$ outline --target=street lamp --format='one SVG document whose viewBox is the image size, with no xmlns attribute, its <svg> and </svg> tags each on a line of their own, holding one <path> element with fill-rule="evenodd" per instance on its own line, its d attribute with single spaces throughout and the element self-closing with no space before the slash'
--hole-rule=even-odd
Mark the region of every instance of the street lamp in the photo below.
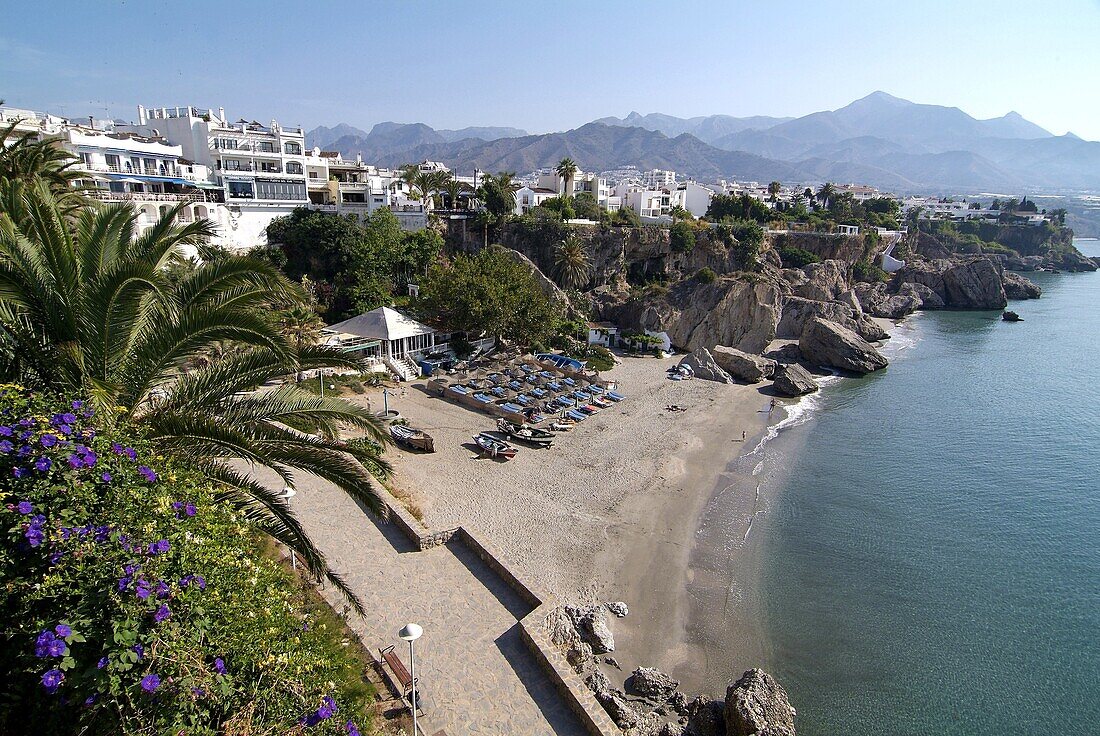
<svg viewBox="0 0 1100 736">
<path fill-rule="evenodd" d="M 417 702 L 414 647 L 414 642 L 423 635 L 423 631 L 422 627 L 415 623 L 407 623 L 399 632 L 399 638 L 409 643 L 410 651 L 410 675 L 412 688 L 411 701 L 411 705 L 413 724 L 413 736 L 419 736 L 419 732 L 417 729 Z"/>
</svg>

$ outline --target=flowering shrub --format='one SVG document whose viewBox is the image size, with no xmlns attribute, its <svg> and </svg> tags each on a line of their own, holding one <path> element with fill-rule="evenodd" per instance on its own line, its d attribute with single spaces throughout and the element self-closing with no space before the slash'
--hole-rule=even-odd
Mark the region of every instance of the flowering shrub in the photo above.
<svg viewBox="0 0 1100 736">
<path fill-rule="evenodd" d="M 242 516 L 217 501 L 217 489 L 186 467 L 154 454 L 132 429 L 99 421 L 81 400 L 61 402 L 14 386 L 0 386 L 0 567 L 0 622 L 4 631 L 0 653 L 0 733 L 113 733 L 357 734 L 371 693 L 356 659 L 340 641 L 337 629 L 308 612 L 293 580 L 259 549 L 256 532 Z"/>
</svg>

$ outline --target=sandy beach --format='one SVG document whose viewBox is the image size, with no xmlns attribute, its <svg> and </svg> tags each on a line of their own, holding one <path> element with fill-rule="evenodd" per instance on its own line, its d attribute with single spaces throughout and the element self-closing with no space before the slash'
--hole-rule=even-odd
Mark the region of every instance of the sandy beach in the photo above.
<svg viewBox="0 0 1100 736">
<path fill-rule="evenodd" d="M 758 386 L 726 385 L 700 380 L 670 381 L 664 371 L 678 359 L 624 358 L 623 363 L 605 374 L 627 398 L 584 422 L 547 449 L 523 448 L 511 462 L 477 458 L 471 439 L 476 432 L 495 429 L 492 417 L 426 393 L 424 380 L 390 390 L 389 406 L 435 437 L 435 454 L 419 454 L 396 449 L 387 453 L 395 467 L 394 486 L 411 495 L 424 512 L 424 522 L 433 529 L 465 525 L 483 533 L 510 557 L 518 569 L 564 601 L 623 600 L 632 613 L 615 623 L 616 652 L 622 673 L 608 667 L 608 676 L 624 678 L 636 665 L 655 666 L 671 672 L 690 684 L 699 656 L 687 646 L 691 552 L 702 513 L 718 488 L 729 464 L 744 451 L 754 448 L 770 422 L 782 419 L 783 411 L 770 411 L 771 398 Z M 351 398 L 381 409 L 381 396 L 376 392 Z M 746 509 L 734 515 L 747 525 L 753 516 L 752 499 Z M 683 406 L 684 412 L 665 411 L 668 404 Z"/>
</svg>

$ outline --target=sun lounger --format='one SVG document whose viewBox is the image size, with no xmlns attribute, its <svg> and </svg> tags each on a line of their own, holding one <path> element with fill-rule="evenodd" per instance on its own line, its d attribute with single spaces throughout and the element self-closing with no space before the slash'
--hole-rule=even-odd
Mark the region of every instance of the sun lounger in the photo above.
<svg viewBox="0 0 1100 736">
<path fill-rule="evenodd" d="M 511 413 L 521 414 L 523 411 L 523 407 L 510 402 L 501 405 L 501 408 Z"/>
<path fill-rule="evenodd" d="M 529 397 L 525 394 L 520 394 L 515 397 L 516 402 L 526 406 L 529 406 L 535 402 Z"/>
<path fill-rule="evenodd" d="M 482 393 L 474 394 L 473 398 L 479 402 L 487 404 L 492 403 L 492 399 L 489 395 Z"/>
<path fill-rule="evenodd" d="M 568 386 L 573 387 L 577 386 L 577 382 L 571 378 L 567 377 L 561 382 Z"/>
<path fill-rule="evenodd" d="M 562 384 L 556 381 L 552 381 L 547 384 L 547 388 L 548 388 L 554 391 L 560 391 L 562 388 Z"/>
<path fill-rule="evenodd" d="M 622 400 L 626 397 L 614 391 L 608 391 L 606 395 L 610 399 L 617 402 Z"/>
<path fill-rule="evenodd" d="M 470 389 L 464 386 L 460 385 L 451 385 L 447 390 L 461 395 L 465 395 L 470 393 Z"/>
<path fill-rule="evenodd" d="M 508 387 L 517 392 L 523 390 L 523 385 L 518 381 L 514 380 L 508 383 Z"/>
<path fill-rule="evenodd" d="M 498 386 L 491 389 L 490 393 L 499 398 L 504 398 L 507 393 L 503 387 Z"/>
<path fill-rule="evenodd" d="M 571 410 L 566 412 L 566 416 L 577 421 L 582 421 L 587 418 L 587 415 L 583 413 L 576 410 Z"/>
<path fill-rule="evenodd" d="M 535 397 L 540 399 L 544 397 L 547 393 L 544 389 L 536 388 L 531 391 L 531 395 Z"/>
</svg>

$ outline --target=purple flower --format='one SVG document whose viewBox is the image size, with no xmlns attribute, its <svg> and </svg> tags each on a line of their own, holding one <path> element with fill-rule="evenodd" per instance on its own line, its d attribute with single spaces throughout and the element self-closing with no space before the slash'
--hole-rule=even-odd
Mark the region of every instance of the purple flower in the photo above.
<svg viewBox="0 0 1100 736">
<path fill-rule="evenodd" d="M 158 623 L 162 622 L 170 617 L 171 612 L 167 604 L 161 604 L 154 615 L 154 620 Z"/>
<path fill-rule="evenodd" d="M 101 478 L 104 482 L 109 483 L 112 481 L 112 475 L 108 472 L 104 472 L 101 476 Z"/>
<path fill-rule="evenodd" d="M 0 443 L 0 453 L 7 454 L 11 453 L 14 447 L 13 443 L 8 440 L 2 440 Z"/>
<path fill-rule="evenodd" d="M 103 669 L 107 667 L 109 661 L 107 656 L 102 656 L 98 661 L 96 665 L 98 669 Z"/>
<path fill-rule="evenodd" d="M 141 679 L 141 686 L 144 691 L 151 693 L 158 689 L 161 683 L 159 676 L 155 674 L 150 674 Z"/>
<path fill-rule="evenodd" d="M 5 436 L 9 437 L 13 435 L 13 431 L 10 426 L 3 425 L 5 426 L 0 426 L 0 436 Z"/>
<path fill-rule="evenodd" d="M 224 675 L 226 671 L 224 662 L 222 658 L 216 658 L 214 662 L 214 668 L 217 673 Z"/>
<path fill-rule="evenodd" d="M 19 503 L 17 507 L 20 514 L 27 515 L 33 513 L 33 505 L 28 501 L 24 500 Z"/>
<path fill-rule="evenodd" d="M 37 657 L 43 658 L 49 656 L 50 646 L 56 639 L 55 634 L 47 629 L 39 634 L 36 640 L 36 646 L 35 653 Z"/>
<path fill-rule="evenodd" d="M 76 423 L 77 419 L 76 415 L 70 412 L 65 413 L 60 415 L 61 423 L 70 425 Z"/>
<path fill-rule="evenodd" d="M 126 457 L 132 461 L 136 460 L 137 452 L 132 448 L 128 448 L 124 448 L 123 453 Z"/>
<path fill-rule="evenodd" d="M 135 590 L 135 594 L 139 599 L 144 600 L 148 598 L 150 594 L 150 586 L 148 582 L 144 580 L 138 580 L 135 584 L 134 588 Z"/>
<path fill-rule="evenodd" d="M 203 689 L 198 687 L 192 688 L 192 692 L 195 697 L 200 698 L 204 697 L 205 693 Z"/>
<path fill-rule="evenodd" d="M 346 725 L 348 736 L 361 736 L 360 732 L 356 725 L 353 721 L 347 721 Z"/>
<path fill-rule="evenodd" d="M 84 467 L 83 457 L 79 455 L 75 454 L 70 454 L 68 458 L 69 465 L 74 469 L 78 469 Z"/>
<path fill-rule="evenodd" d="M 12 469 L 12 473 L 15 478 L 23 478 L 26 474 L 26 470 L 20 467 L 15 467 Z"/>
<path fill-rule="evenodd" d="M 123 446 L 116 442 L 112 442 L 111 447 L 112 452 L 119 455 L 123 454 L 124 450 Z"/>
<path fill-rule="evenodd" d="M 28 542 L 31 547 L 39 547 L 44 540 L 44 535 L 41 529 L 40 525 L 33 524 L 28 526 L 24 536 L 25 536 Z"/>
<path fill-rule="evenodd" d="M 54 657 L 58 657 L 66 655 L 68 652 L 68 648 L 63 640 L 55 638 L 47 646 L 49 656 Z"/>
<path fill-rule="evenodd" d="M 147 481 L 151 483 L 156 482 L 158 476 L 152 469 L 147 466 L 139 466 L 138 471 Z"/>
<path fill-rule="evenodd" d="M 60 686 L 64 678 L 64 674 L 60 670 L 55 668 L 50 670 L 43 674 L 42 678 L 42 683 L 47 692 L 52 694 L 56 692 Z"/>
<path fill-rule="evenodd" d="M 190 502 L 187 502 L 184 507 L 184 512 L 187 517 L 191 517 L 195 516 L 196 512 L 196 508 L 194 504 Z"/>
<path fill-rule="evenodd" d="M 97 454 L 93 451 L 89 450 L 84 453 L 83 458 L 84 465 L 87 467 L 95 467 L 97 460 Z"/>
<path fill-rule="evenodd" d="M 47 457 L 43 456 L 38 458 L 35 462 L 35 468 L 41 472 L 45 472 L 49 470 L 52 465 L 52 461 Z"/>
<path fill-rule="evenodd" d="M 97 693 L 93 693 L 92 695 L 88 696 L 84 702 L 84 706 L 91 706 L 96 702 L 98 695 Z"/>
<path fill-rule="evenodd" d="M 66 424 L 62 424 L 58 429 L 59 432 L 64 435 L 70 435 L 72 432 L 72 427 Z"/>
<path fill-rule="evenodd" d="M 96 543 L 102 543 L 106 542 L 110 534 L 110 528 L 106 526 L 95 527 L 95 534 L 94 539 Z"/>
<path fill-rule="evenodd" d="M 165 583 L 166 582 L 162 580 L 157 582 L 156 589 L 156 598 L 161 599 L 168 597 L 170 591 L 169 586 Z"/>
<path fill-rule="evenodd" d="M 155 543 L 154 548 L 158 554 L 162 554 L 166 552 L 170 549 L 170 545 L 167 539 L 162 539 Z"/>
<path fill-rule="evenodd" d="M 72 630 L 70 626 L 63 624 L 58 624 L 54 630 L 57 636 L 63 638 L 69 638 L 72 634 Z"/>
<path fill-rule="evenodd" d="M 41 445 L 46 448 L 50 448 L 56 446 L 58 442 L 58 438 L 52 434 L 45 434 L 41 436 L 40 441 Z"/>
<path fill-rule="evenodd" d="M 143 658 L 144 651 L 144 647 L 140 644 L 135 644 L 132 649 L 137 655 L 139 659 Z"/>
<path fill-rule="evenodd" d="M 52 566 L 57 564 L 63 556 L 63 554 L 61 551 L 57 551 L 50 554 L 48 558 L 48 563 Z"/>
</svg>

